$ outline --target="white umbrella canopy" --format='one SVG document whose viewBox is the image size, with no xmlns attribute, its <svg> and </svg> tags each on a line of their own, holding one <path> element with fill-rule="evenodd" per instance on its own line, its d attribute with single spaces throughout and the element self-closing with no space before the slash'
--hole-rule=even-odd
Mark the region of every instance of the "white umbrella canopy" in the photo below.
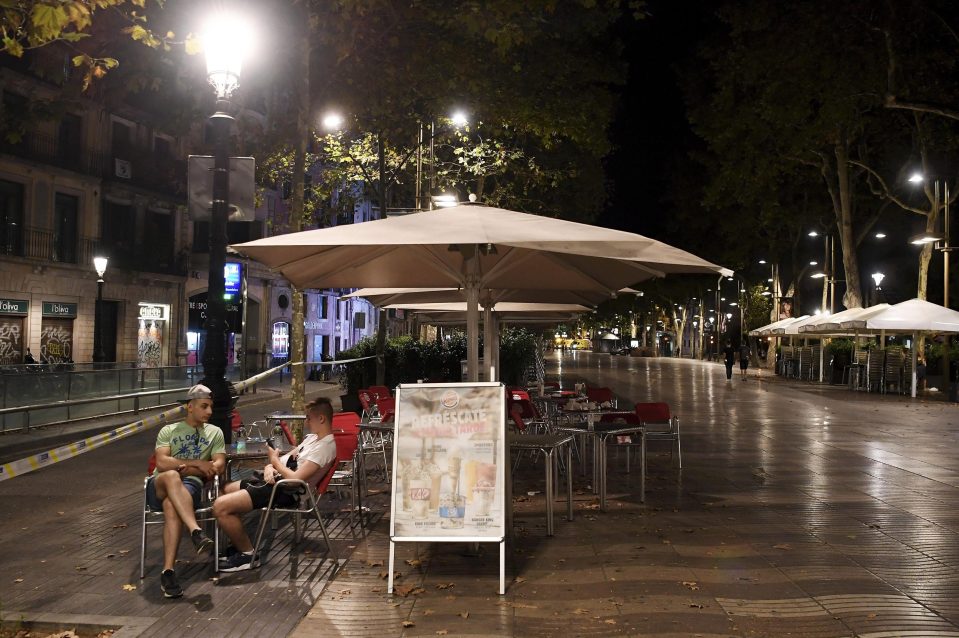
<svg viewBox="0 0 959 638">
<path fill-rule="evenodd" d="M 791 322 L 774 328 L 768 331 L 768 334 L 783 335 L 790 335 L 794 336 L 799 334 L 799 328 L 820 318 L 815 315 L 812 316 L 806 315 Z"/>
<path fill-rule="evenodd" d="M 470 317 L 468 322 L 470 379 L 477 379 L 478 302 L 481 289 L 614 291 L 642 280 L 674 273 L 731 274 L 731 272 L 680 249 L 640 235 L 583 224 L 478 205 L 465 205 L 367 222 L 280 235 L 232 246 L 236 250 L 277 271 L 298 288 L 409 287 L 458 287 L 465 288 Z"/>
<path fill-rule="evenodd" d="M 889 307 L 889 304 L 884 303 L 865 308 L 855 308 L 847 309 L 835 314 L 825 316 L 822 321 L 812 324 L 807 324 L 801 328 L 800 332 L 804 334 L 808 333 L 817 334 L 839 335 L 852 334 L 851 330 L 842 328 L 842 323 L 861 319 L 878 313 Z"/>
<path fill-rule="evenodd" d="M 765 336 L 769 334 L 774 330 L 778 328 L 782 328 L 800 320 L 808 319 L 809 315 L 804 315 L 800 317 L 791 317 L 779 320 L 756 329 L 750 331 L 750 336 Z"/>
<path fill-rule="evenodd" d="M 924 332 L 937 333 L 959 333 L 959 313 L 940 305 L 915 298 L 854 319 L 840 323 L 843 329 L 860 329 L 904 333 Z"/>
</svg>

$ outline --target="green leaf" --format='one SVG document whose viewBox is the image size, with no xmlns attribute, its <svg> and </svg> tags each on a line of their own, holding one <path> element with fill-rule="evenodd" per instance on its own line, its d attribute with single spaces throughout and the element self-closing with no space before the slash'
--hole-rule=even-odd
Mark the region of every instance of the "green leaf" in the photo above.
<svg viewBox="0 0 959 638">
<path fill-rule="evenodd" d="M 60 36 L 63 29 L 69 21 L 66 11 L 62 7 L 43 4 L 36 4 L 33 8 L 31 14 L 31 22 L 38 33 L 41 37 L 50 38 L 55 38 Z"/>
<path fill-rule="evenodd" d="M 72 58 L 72 62 L 74 66 L 78 67 L 84 64 L 87 60 L 87 55 L 77 55 Z"/>
</svg>

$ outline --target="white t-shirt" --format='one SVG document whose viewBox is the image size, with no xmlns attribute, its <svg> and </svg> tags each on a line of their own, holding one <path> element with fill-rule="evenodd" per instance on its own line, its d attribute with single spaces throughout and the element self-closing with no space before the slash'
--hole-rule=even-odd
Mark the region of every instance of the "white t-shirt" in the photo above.
<svg viewBox="0 0 959 638">
<path fill-rule="evenodd" d="M 298 462 L 311 461 L 319 466 L 317 472 L 306 480 L 307 483 L 314 484 L 328 471 L 330 466 L 336 461 L 337 453 L 334 434 L 330 434 L 322 438 L 312 433 L 305 437 L 302 443 L 294 449 L 298 451 Z M 282 465 L 286 464 L 293 450 L 280 458 Z"/>
</svg>

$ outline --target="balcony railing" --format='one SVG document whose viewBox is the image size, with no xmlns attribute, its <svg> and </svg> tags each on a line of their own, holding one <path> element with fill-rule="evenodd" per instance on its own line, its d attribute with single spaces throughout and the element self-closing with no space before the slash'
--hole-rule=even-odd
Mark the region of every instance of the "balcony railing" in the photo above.
<svg viewBox="0 0 959 638">
<path fill-rule="evenodd" d="M 6 241 L 0 244 L 0 255 L 6 255 L 59 263 L 81 264 L 85 267 L 92 263 L 93 257 L 102 252 L 111 258 L 111 266 L 135 271 L 177 275 L 185 275 L 187 271 L 186 255 L 162 254 L 156 250 L 125 250 L 106 244 L 95 238 L 81 237 L 76 243 L 60 241 L 53 230 L 26 227 L 20 234 L 9 228 L 5 236 Z"/>
<path fill-rule="evenodd" d="M 132 147 L 121 152 L 101 152 L 61 143 L 58 138 L 38 133 L 28 133 L 19 142 L 13 143 L 0 138 L 0 152 L 121 183 L 130 184 L 181 199 L 186 198 L 186 161 L 156 156 L 151 150 Z"/>
</svg>

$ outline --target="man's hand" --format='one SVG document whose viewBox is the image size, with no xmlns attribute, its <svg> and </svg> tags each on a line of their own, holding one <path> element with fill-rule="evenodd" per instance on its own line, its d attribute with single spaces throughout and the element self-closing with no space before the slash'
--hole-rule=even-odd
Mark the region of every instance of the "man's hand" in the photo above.
<svg viewBox="0 0 959 638">
<path fill-rule="evenodd" d="M 196 476 L 206 481 L 212 480 L 217 473 L 216 467 L 212 461 L 194 460 L 187 461 L 184 468 L 180 474 Z"/>
<path fill-rule="evenodd" d="M 276 480 L 278 474 L 272 465 L 266 465 L 263 472 L 265 482 L 269 484 L 273 484 Z"/>
</svg>

